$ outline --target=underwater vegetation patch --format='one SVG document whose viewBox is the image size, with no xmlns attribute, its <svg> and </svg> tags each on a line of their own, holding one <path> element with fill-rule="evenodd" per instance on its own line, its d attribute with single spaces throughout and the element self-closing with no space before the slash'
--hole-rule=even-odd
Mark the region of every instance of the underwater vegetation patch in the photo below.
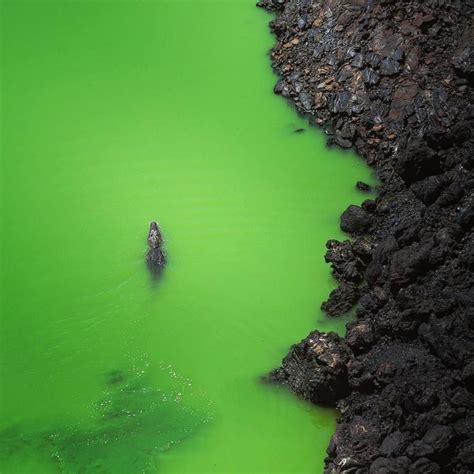
<svg viewBox="0 0 474 474">
<path fill-rule="evenodd" d="M 61 425 L 45 430 L 34 430 L 25 426 L 12 427 L 0 432 L 0 468 L 3 473 L 17 472 L 15 466 L 23 465 L 23 470 L 32 463 L 37 466 L 49 464 L 49 469 L 44 471 L 73 474 L 88 473 L 143 473 L 152 472 L 159 467 L 159 454 L 172 448 L 191 436 L 212 419 L 210 405 L 205 399 L 190 392 L 190 382 L 175 377 L 163 384 L 166 388 L 157 388 L 153 383 L 150 374 L 143 370 L 135 371 L 130 374 L 120 370 L 115 370 L 107 373 L 104 397 L 95 404 L 92 416 L 84 422 Z"/>
</svg>

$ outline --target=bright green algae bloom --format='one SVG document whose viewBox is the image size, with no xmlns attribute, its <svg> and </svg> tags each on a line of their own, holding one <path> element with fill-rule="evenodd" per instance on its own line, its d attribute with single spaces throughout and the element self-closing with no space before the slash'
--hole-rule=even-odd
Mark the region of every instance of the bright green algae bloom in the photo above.
<svg viewBox="0 0 474 474">
<path fill-rule="evenodd" d="M 1 323 L 0 327 L 2 474 L 101 472 L 124 474 L 149 473 L 312 473 L 321 471 L 327 445 L 335 424 L 335 412 L 307 405 L 285 390 L 264 385 L 259 378 L 278 364 L 290 345 L 314 328 L 343 330 L 343 323 L 325 319 L 318 307 L 334 285 L 323 256 L 328 238 L 346 238 L 338 229 L 340 214 L 347 205 L 365 198 L 353 188 L 357 179 L 368 180 L 364 163 L 339 150 L 327 150 L 323 134 L 313 130 L 282 99 L 272 94 L 274 78 L 267 53 L 273 42 L 268 27 L 270 16 L 254 7 L 255 0 L 8 1 L 2 3 L 2 208 Z M 159 282 L 152 281 L 145 265 L 146 237 L 150 220 L 158 220 L 164 236 L 168 262 Z M 104 374 L 115 370 L 115 384 L 104 386 Z M 142 359 L 150 362 L 143 376 L 139 374 Z M 174 375 L 162 370 L 171 365 Z"/>
</svg>

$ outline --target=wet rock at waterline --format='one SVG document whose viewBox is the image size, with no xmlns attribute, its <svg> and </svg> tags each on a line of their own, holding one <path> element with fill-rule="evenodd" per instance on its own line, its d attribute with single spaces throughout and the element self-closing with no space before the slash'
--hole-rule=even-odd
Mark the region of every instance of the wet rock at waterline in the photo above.
<svg viewBox="0 0 474 474">
<path fill-rule="evenodd" d="M 322 308 L 332 316 L 346 313 L 357 304 L 356 319 L 348 324 L 345 338 L 314 332 L 290 350 L 281 367 L 272 372 L 269 379 L 284 384 L 309 401 L 337 406 L 341 415 L 326 458 L 326 473 L 447 473 L 466 474 L 474 472 L 474 262 L 474 224 L 473 61 L 472 30 L 474 2 L 409 0 L 405 2 L 340 0 L 262 0 L 259 5 L 277 13 L 270 27 L 278 40 L 270 55 L 279 79 L 274 92 L 291 100 L 299 112 L 327 131 L 330 144 L 354 148 L 374 169 L 380 182 L 378 198 L 347 207 L 341 218 L 341 229 L 353 236 L 353 241 L 328 241 L 326 258 L 339 284 Z"/>
<path fill-rule="evenodd" d="M 146 262 L 148 267 L 150 271 L 153 276 L 158 276 L 161 272 L 166 262 L 165 254 L 162 249 L 163 245 L 163 241 L 162 234 L 156 221 L 151 221 L 149 231 L 147 239 L 148 245 L 148 249 L 146 257 Z"/>
<path fill-rule="evenodd" d="M 370 192 L 372 189 L 370 185 L 364 182 L 360 181 L 359 180 L 356 184 L 356 188 L 361 191 L 364 192 Z"/>
<path fill-rule="evenodd" d="M 307 338 L 292 347 L 290 352 L 284 359 L 281 367 L 272 371 L 268 379 L 269 381 L 284 384 L 296 393 L 315 403 L 332 404 L 333 400 L 341 398 L 347 390 L 347 364 L 351 356 L 351 351 L 341 338 L 336 333 L 322 333 L 314 330 Z"/>
</svg>

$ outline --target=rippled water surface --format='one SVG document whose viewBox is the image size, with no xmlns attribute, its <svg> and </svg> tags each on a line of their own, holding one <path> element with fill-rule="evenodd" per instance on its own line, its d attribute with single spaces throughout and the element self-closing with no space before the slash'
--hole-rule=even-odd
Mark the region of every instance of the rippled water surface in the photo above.
<svg viewBox="0 0 474 474">
<path fill-rule="evenodd" d="M 324 330 L 343 326 L 326 321 L 317 308 L 333 284 L 323 258 L 325 240 L 341 236 L 337 216 L 348 203 L 363 199 L 354 189 L 356 179 L 368 179 L 365 167 L 350 155 L 325 148 L 323 135 L 315 131 L 293 132 L 307 126 L 284 101 L 271 94 L 274 81 L 267 53 L 273 41 L 267 26 L 270 16 L 254 7 L 255 0 L 51 1 L 6 0 L 2 5 L 2 165 L 1 380 L 0 471 L 5 474 L 82 473 L 160 473 L 319 472 L 335 421 L 334 412 L 308 406 L 283 390 L 261 385 L 259 376 L 278 364 L 290 344 L 317 325 Z M 148 222 L 159 220 L 166 240 L 168 264 L 160 282 L 152 282 L 144 263 Z"/>
</svg>

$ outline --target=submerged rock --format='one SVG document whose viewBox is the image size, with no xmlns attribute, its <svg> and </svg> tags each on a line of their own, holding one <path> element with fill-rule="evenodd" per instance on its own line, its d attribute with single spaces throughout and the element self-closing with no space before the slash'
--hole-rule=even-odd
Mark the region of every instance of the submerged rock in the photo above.
<svg viewBox="0 0 474 474">
<path fill-rule="evenodd" d="M 146 262 L 149 269 L 153 276 L 158 276 L 161 272 L 166 261 L 165 255 L 162 249 L 163 243 L 163 239 L 157 222 L 151 221 L 147 239 L 148 245 L 148 249 L 146 257 Z"/>
</svg>

